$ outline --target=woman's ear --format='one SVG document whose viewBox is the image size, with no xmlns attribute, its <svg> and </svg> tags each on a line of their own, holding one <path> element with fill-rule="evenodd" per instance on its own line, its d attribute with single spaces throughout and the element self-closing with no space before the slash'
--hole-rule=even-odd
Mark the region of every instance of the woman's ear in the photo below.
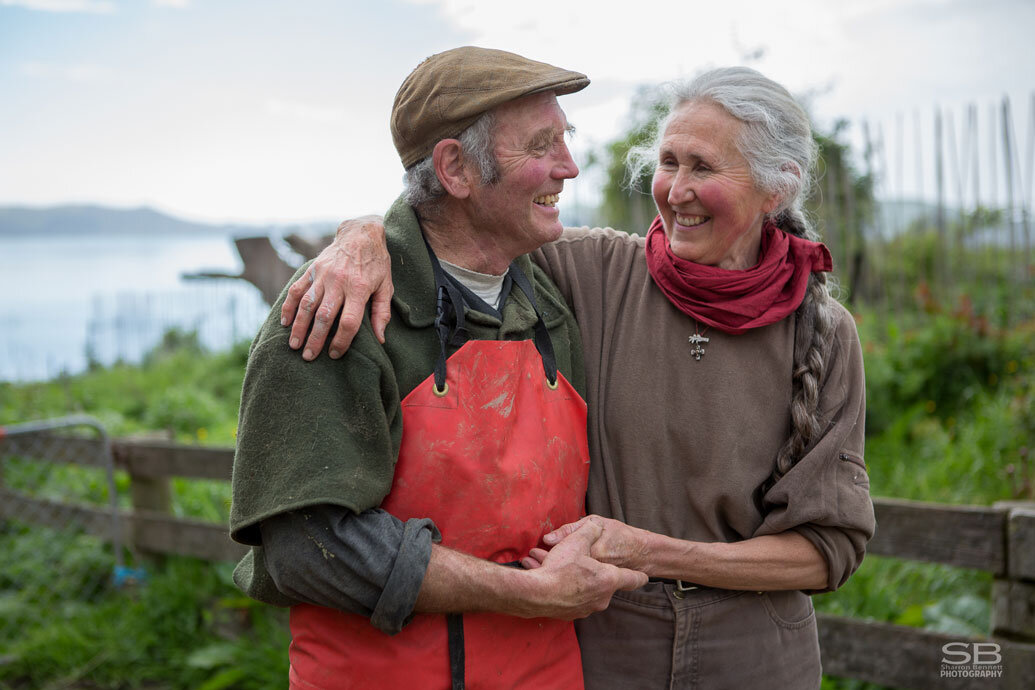
<svg viewBox="0 0 1035 690">
<path fill-rule="evenodd" d="M 432 157 L 434 170 L 445 191 L 451 196 L 462 199 L 469 196 L 471 187 L 468 172 L 464 164 L 464 159 L 460 142 L 455 139 L 445 139 L 437 143 L 433 151 Z"/>
<path fill-rule="evenodd" d="M 764 214 L 771 214 L 775 209 L 780 207 L 783 202 L 785 194 L 789 194 L 793 189 L 787 189 L 786 192 L 782 191 L 774 192 L 768 196 L 762 207 Z M 781 171 L 787 172 L 791 173 L 800 180 L 802 176 L 802 172 L 799 166 L 794 163 L 788 162 L 781 165 Z"/>
</svg>

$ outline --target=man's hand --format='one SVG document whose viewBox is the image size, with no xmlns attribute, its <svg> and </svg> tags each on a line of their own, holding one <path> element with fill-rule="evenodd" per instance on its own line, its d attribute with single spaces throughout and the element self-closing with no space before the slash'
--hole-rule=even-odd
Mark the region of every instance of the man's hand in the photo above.
<svg viewBox="0 0 1035 690">
<path fill-rule="evenodd" d="M 614 591 L 635 589 L 647 584 L 648 577 L 643 573 L 599 562 L 590 556 L 591 549 L 603 530 L 599 524 L 590 522 L 572 530 L 570 535 L 543 557 L 541 564 L 534 571 L 508 567 L 435 544 L 416 602 L 414 610 L 421 613 L 437 613 L 487 611 L 526 618 L 547 617 L 568 620 L 584 617 L 608 607 Z"/>
<path fill-rule="evenodd" d="M 636 589 L 647 584 L 648 578 L 645 573 L 600 562 L 590 555 L 605 532 L 600 522 L 583 520 L 566 526 L 571 528 L 552 550 L 543 553 L 540 566 L 526 573 L 535 580 L 533 588 L 535 593 L 529 602 L 532 607 L 525 615 L 556 618 L 569 620 L 584 617 L 607 608 L 615 591 Z"/>
<path fill-rule="evenodd" d="M 341 309 L 338 328 L 330 345 L 330 358 L 340 358 L 348 348 L 360 327 L 367 301 L 371 301 L 371 322 L 376 336 L 383 344 L 385 329 L 390 319 L 390 304 L 394 289 L 391 279 L 391 263 L 386 247 L 383 220 L 380 216 L 365 216 L 357 219 L 343 221 L 338 228 L 334 242 L 324 249 L 303 275 L 289 288 L 281 313 L 281 322 L 285 327 L 291 322 L 290 348 L 299 349 L 312 322 L 312 330 L 305 345 L 303 360 L 314 360 L 322 350 L 334 318 Z"/>
<path fill-rule="evenodd" d="M 630 526 L 620 521 L 595 515 L 589 515 L 576 522 L 567 524 L 545 535 L 543 541 L 554 548 L 550 551 L 536 548 L 521 562 L 526 569 L 537 569 L 543 566 L 547 557 L 584 529 L 588 525 L 597 525 L 601 534 L 591 543 L 590 556 L 596 560 L 623 568 L 645 571 L 649 571 L 651 561 L 649 543 L 650 532 Z"/>
</svg>

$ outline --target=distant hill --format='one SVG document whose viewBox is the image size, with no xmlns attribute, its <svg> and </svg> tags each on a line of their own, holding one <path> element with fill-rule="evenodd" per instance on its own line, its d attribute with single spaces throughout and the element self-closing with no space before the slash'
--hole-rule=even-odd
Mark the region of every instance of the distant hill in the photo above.
<svg viewBox="0 0 1035 690">
<path fill-rule="evenodd" d="M 319 234 L 333 232 L 334 224 L 329 222 L 287 225 L 208 224 L 183 220 L 146 207 L 131 209 L 120 209 L 91 205 L 64 205 L 49 207 L 28 207 L 14 206 L 0 207 L 0 235 L 78 235 L 102 233 L 107 234 L 149 234 L 162 235 L 213 234 L 235 236 L 283 235 L 290 232 L 302 234 Z"/>
</svg>

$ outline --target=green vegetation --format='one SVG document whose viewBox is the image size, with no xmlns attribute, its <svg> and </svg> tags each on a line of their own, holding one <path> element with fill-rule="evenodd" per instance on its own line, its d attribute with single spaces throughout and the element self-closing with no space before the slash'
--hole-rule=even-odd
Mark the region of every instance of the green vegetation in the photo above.
<svg viewBox="0 0 1035 690">
<path fill-rule="evenodd" d="M 132 564 L 147 573 L 140 583 L 116 589 L 112 581 L 113 549 L 94 538 L 12 521 L 0 522 L 0 659 L 0 689 L 29 687 L 138 688 L 272 688 L 286 685 L 288 636 L 285 612 L 247 599 L 231 582 L 232 564 L 173 557 Z M 226 353 L 204 353 L 194 334 L 171 330 L 140 366 L 119 365 L 45 383 L 20 384 L 0 383 L 0 425 L 85 412 L 101 419 L 112 436 L 149 435 L 224 446 L 233 445 L 241 383 L 249 345 L 244 342 Z M 108 492 L 101 471 L 72 465 L 49 465 L 10 456 L 3 462 L 3 481 L 9 488 L 30 489 L 35 496 L 102 504 Z M 179 480 L 173 482 L 173 513 L 223 523 L 228 517 L 229 487 L 227 482 Z M 128 507 L 128 477 L 116 475 L 121 502 Z"/>
<path fill-rule="evenodd" d="M 148 578 L 138 585 L 118 590 L 110 586 L 111 551 L 88 537 L 64 537 L 9 521 L 0 527 L 0 618 L 15 623 L 0 642 L 0 688 L 58 684 L 82 687 L 257 688 L 284 687 L 287 638 L 283 612 L 250 601 L 233 588 L 229 564 L 213 564 L 178 557 L 147 564 Z M 868 424 L 867 459 L 874 495 L 984 505 L 1007 499 L 1035 500 L 1035 462 L 1031 459 L 1035 428 L 1035 324 L 977 332 L 973 313 L 928 313 L 918 310 L 909 324 L 888 321 L 866 311 L 858 318 L 868 376 Z M 188 442 L 231 445 L 247 348 L 244 344 L 224 353 L 203 353 L 189 334 L 171 333 L 140 367 L 118 366 L 44 383 L 0 385 L 0 424 L 84 412 L 104 420 L 113 436 L 158 432 Z M 871 556 L 842 590 L 816 598 L 818 610 L 964 634 L 983 634 L 989 628 L 991 577 L 984 573 Z M 226 520 L 227 484 L 182 480 L 174 485 L 175 512 L 215 520 Z M 54 571 L 99 584 L 79 601 L 48 599 Z M 77 485 L 82 498 L 101 490 L 79 477 L 60 473 L 90 471 L 63 467 L 47 481 Z M 17 485 L 26 467 L 8 461 L 7 485 Z M 861 682 L 826 679 L 828 688 L 861 688 Z"/>
<path fill-rule="evenodd" d="M 241 343 L 225 353 L 207 354 L 199 344 L 196 334 L 173 329 L 166 333 L 162 341 L 146 358 L 142 366 L 116 365 L 110 368 L 95 367 L 87 375 L 64 376 L 50 382 L 18 385 L 0 381 L 0 425 L 78 413 L 88 413 L 98 418 L 113 437 L 161 433 L 178 441 L 228 445 L 234 444 L 239 399 L 244 367 L 247 360 L 248 343 Z"/>
<path fill-rule="evenodd" d="M 150 568 L 145 582 L 118 590 L 108 585 L 112 554 L 90 537 L 71 537 L 35 527 L 30 529 L 12 522 L 0 527 L 0 551 L 6 555 L 0 570 L 0 601 L 2 662 L 0 666 L 0 687 L 136 688 L 141 687 L 221 689 L 229 687 L 255 689 L 284 687 L 287 673 L 286 649 L 289 640 L 284 613 L 251 601 L 237 592 L 230 578 L 232 564 L 214 564 L 183 558 L 169 558 Z M 96 588 L 84 590 L 76 599 L 68 597 L 68 586 L 79 587 L 84 583 L 96 583 Z"/>
<path fill-rule="evenodd" d="M 937 314 L 923 319 L 923 325 L 905 329 L 892 322 L 878 327 L 878 319 L 870 312 L 858 318 L 867 372 L 867 433 L 866 459 L 873 495 L 956 504 L 990 505 L 1001 500 L 1035 500 L 1035 323 L 1024 324 L 1008 331 L 976 333 L 971 314 Z M 986 635 L 990 629 L 992 576 L 988 573 L 870 555 L 842 590 L 815 598 L 817 611 L 926 628 L 963 636 Z M 824 688 L 856 689 L 876 687 L 856 681 L 826 678 Z"/>
</svg>

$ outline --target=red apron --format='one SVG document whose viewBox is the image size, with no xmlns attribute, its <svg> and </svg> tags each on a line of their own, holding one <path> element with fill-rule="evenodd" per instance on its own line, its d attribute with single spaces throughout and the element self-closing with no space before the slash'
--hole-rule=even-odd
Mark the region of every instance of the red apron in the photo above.
<svg viewBox="0 0 1035 690">
<path fill-rule="evenodd" d="M 586 404 L 560 373 L 551 389 L 535 344 L 527 341 L 468 341 L 448 360 L 445 395 L 439 395 L 434 376 L 430 376 L 402 400 L 403 434 L 392 489 L 381 506 L 399 518 L 431 517 L 443 535 L 443 545 L 504 564 L 521 558 L 540 543 L 542 535 L 583 515 L 587 477 Z M 450 656 L 445 615 L 419 614 L 398 634 L 390 637 L 372 626 L 367 618 L 319 606 L 299 605 L 291 609 L 290 688 L 331 690 L 365 688 L 418 690 L 451 688 Z M 488 613 L 463 614 L 466 686 L 470 689 L 526 688 L 567 690 L 583 687 L 580 655 L 572 623 L 550 619 L 524 619 Z"/>
</svg>

